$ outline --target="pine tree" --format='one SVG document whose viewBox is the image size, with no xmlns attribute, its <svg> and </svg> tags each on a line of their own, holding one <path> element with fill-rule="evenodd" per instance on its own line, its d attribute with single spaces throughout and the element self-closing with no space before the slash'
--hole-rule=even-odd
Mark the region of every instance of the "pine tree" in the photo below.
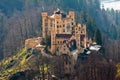
<svg viewBox="0 0 120 80">
<path fill-rule="evenodd" d="M 102 45 L 102 40 L 101 33 L 99 29 L 97 29 L 95 34 L 94 38 L 98 45 Z"/>
</svg>

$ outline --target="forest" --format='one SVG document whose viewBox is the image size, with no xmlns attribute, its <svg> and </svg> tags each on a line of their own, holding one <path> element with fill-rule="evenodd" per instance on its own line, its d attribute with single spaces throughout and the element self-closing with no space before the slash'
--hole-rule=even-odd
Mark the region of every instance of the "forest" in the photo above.
<svg viewBox="0 0 120 80">
<path fill-rule="evenodd" d="M 76 12 L 76 22 L 78 22 L 83 23 L 87 25 L 87 30 L 88 36 L 99 43 L 103 46 L 103 55 L 106 60 L 100 61 L 98 59 L 98 63 L 95 62 L 93 63 L 92 60 L 90 55 L 90 61 L 88 58 L 87 64 L 83 64 L 84 67 L 81 68 L 79 64 L 76 65 L 76 72 L 77 70 L 82 70 L 87 71 L 81 75 L 77 75 L 77 77 L 82 78 L 84 79 L 82 80 L 115 80 L 114 77 L 116 69 L 115 64 L 119 63 L 120 61 L 120 16 L 120 12 L 113 9 L 109 9 L 105 10 L 103 7 L 101 10 L 99 0 L 52 0 L 11 0 L 13 1 L 5 0 L 1 0 L 0 5 L 0 58 L 1 60 L 11 56 L 19 52 L 24 46 L 24 40 L 28 38 L 41 36 L 41 12 L 46 11 L 50 13 L 51 14 L 57 8 L 59 8 L 65 11 L 66 12 L 71 10 Z M 97 69 L 99 73 L 105 73 L 99 71 L 104 70 L 103 67 L 105 67 L 106 72 L 111 72 L 111 74 L 108 73 L 101 75 L 102 77 L 98 79 L 97 77 L 101 77 L 97 73 L 95 77 L 94 74 L 89 75 L 89 76 L 93 76 L 92 77 L 88 79 L 84 76 L 82 77 L 83 74 L 87 75 L 91 73 L 96 73 L 96 71 Z M 103 75 L 107 75 L 111 76 L 112 75 L 113 77 L 103 77 Z M 101 32 L 99 33 L 101 34 L 96 36 L 97 33 L 95 32 Z M 90 65 L 88 64 L 93 64 L 95 65 L 86 66 L 86 65 Z M 93 72 L 89 71 L 93 68 Z M 112 61 L 112 63 L 109 63 L 109 61 Z M 81 73 L 78 71 L 79 74 Z M 94 57 L 96 59 L 93 55 L 92 57 Z M 103 64 L 103 66 L 100 65 Z M 97 37 L 99 38 L 94 38 Z M 83 68 L 86 67 L 88 68 Z M 79 63 L 79 59 L 78 62 Z"/>
<path fill-rule="evenodd" d="M 11 56 L 11 55 L 16 53 L 17 52 L 23 47 L 24 47 L 24 40 L 28 38 L 37 36 L 41 36 L 41 13 L 43 10 L 48 12 L 52 14 L 53 11 L 57 8 L 59 8 L 65 11 L 66 12 L 72 10 L 74 10 L 76 14 L 76 22 L 87 24 L 88 29 L 87 31 L 89 35 L 87 36 L 91 36 L 93 37 L 97 29 L 97 28 L 101 31 L 103 38 L 103 43 L 107 44 L 107 45 L 103 46 L 106 48 L 109 47 L 113 47 L 110 45 L 115 45 L 114 43 L 116 43 L 116 48 L 118 50 L 114 50 L 117 52 L 112 53 L 113 49 L 112 51 L 108 51 L 110 52 L 109 55 L 114 55 L 114 53 L 118 54 L 119 52 L 119 47 L 120 29 L 120 23 L 119 25 L 120 17 L 120 13 L 119 11 L 109 10 L 101 9 L 99 0 L 79 0 L 73 1 L 75 0 L 70 0 L 69 2 L 65 0 L 61 1 L 62 0 L 48 0 L 50 1 L 44 0 L 14 0 L 9 2 L 8 0 L 2 0 L 0 4 L 0 35 L 0 51 L 1 59 L 5 57 Z M 105 43 L 105 39 L 106 39 L 111 42 L 113 42 L 109 45 L 110 44 Z M 115 57 L 116 59 L 118 58 L 116 57 Z M 90 33 L 92 32 L 93 34 Z"/>
</svg>

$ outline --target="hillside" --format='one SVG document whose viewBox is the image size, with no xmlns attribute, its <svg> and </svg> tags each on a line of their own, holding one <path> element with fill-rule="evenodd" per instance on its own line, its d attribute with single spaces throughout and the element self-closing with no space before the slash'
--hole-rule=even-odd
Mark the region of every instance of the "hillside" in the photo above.
<svg viewBox="0 0 120 80">
<path fill-rule="evenodd" d="M 41 12 L 43 11 L 47 11 L 51 14 L 57 8 L 59 8 L 65 11 L 66 12 L 70 10 L 74 10 L 76 14 L 76 22 L 87 24 L 88 29 L 87 31 L 90 37 L 95 35 L 90 33 L 95 33 L 96 28 L 100 29 L 101 32 L 104 38 L 103 39 L 104 44 L 106 49 L 113 48 L 113 47 L 109 45 L 113 45 L 117 48 L 119 48 L 119 45 L 116 43 L 120 41 L 112 41 L 114 40 L 107 41 L 110 39 L 115 39 L 119 39 L 120 35 L 119 34 L 120 30 L 119 29 L 119 25 L 117 25 L 115 19 L 114 19 L 108 15 L 104 9 L 101 10 L 100 8 L 100 4 L 99 0 L 79 0 L 73 1 L 75 0 L 69 0 L 69 2 L 66 0 L 25 0 L 16 0 L 10 1 L 6 0 L 2 0 L 0 4 L 1 13 L 0 20 L 0 55 L 1 59 L 12 55 L 17 53 L 20 49 L 24 47 L 24 40 L 31 37 L 41 36 Z M 113 52 L 115 51 L 111 49 L 109 50 L 110 51 L 106 50 L 106 55 L 112 57 L 113 60 L 118 61 L 119 61 L 119 57 L 118 57 L 115 55 L 119 55 L 118 53 L 120 52 L 119 49 L 115 52 Z M 111 42 L 111 44 L 107 44 L 107 42 Z M 116 56 L 114 58 L 112 55 L 114 55 Z M 8 4 L 7 6 L 4 4 Z M 108 39 L 106 38 L 110 38 Z M 11 11 L 8 11 L 9 10 Z M 114 53 L 116 54 L 113 54 Z"/>
<path fill-rule="evenodd" d="M 86 80 L 119 80 L 120 78 L 120 45 L 120 13 L 119 11 L 101 9 L 99 0 L 45 0 L 11 0 L 13 1 L 7 0 L 1 0 L 0 5 L 0 80 L 8 80 L 6 79 L 13 80 L 17 80 L 18 76 L 21 80 L 27 79 L 25 80 L 41 79 L 39 78 L 45 79 L 47 78 L 51 80 L 54 78 L 56 80 L 61 80 L 66 77 L 67 80 L 79 80 L 77 79 Z M 55 11 L 58 7 L 66 13 L 69 11 L 74 11 L 75 13 L 75 22 L 79 23 L 86 24 L 87 28 L 87 37 L 91 37 L 93 41 L 95 41 L 102 46 L 102 50 L 99 52 L 93 51 L 90 55 L 82 53 L 83 54 L 78 54 L 76 62 L 74 63 L 73 70 L 74 68 L 73 73 L 69 74 L 63 74 L 64 69 L 62 63 L 64 62 L 62 58 L 61 57 L 63 56 L 58 56 L 46 53 L 45 52 L 32 49 L 31 48 L 27 50 L 24 48 L 25 42 L 26 39 L 36 37 L 41 37 L 42 35 L 42 21 L 41 14 L 43 11 L 47 11 L 52 16 L 54 9 Z M 67 63 L 71 64 L 71 61 Z M 100 0 L 103 1 L 107 1 L 105 0 Z M 50 57 L 47 56 L 49 55 Z"/>
<path fill-rule="evenodd" d="M 25 80 L 29 79 L 30 80 L 34 80 L 32 79 L 36 77 L 34 76 L 40 76 L 40 77 L 45 79 L 46 77 L 44 76 L 48 75 L 50 80 L 52 79 L 52 76 L 49 75 L 55 75 L 57 79 L 60 78 L 58 79 L 62 78 L 62 74 L 63 75 L 60 70 L 61 69 L 64 67 L 61 65 L 62 59 L 58 56 L 54 56 L 51 58 L 46 57 L 44 56 L 40 56 L 41 53 L 40 52 L 30 53 L 28 53 L 32 51 L 31 50 L 27 52 L 26 51 L 23 47 L 17 54 L 10 57 L 6 59 L 3 59 L 0 63 L 0 80 L 19 80 L 17 79 L 21 80 L 25 79 Z M 75 77 L 79 77 L 79 79 L 86 80 L 92 79 L 93 80 L 115 80 L 116 72 L 116 67 L 114 63 L 110 62 L 108 62 L 104 56 L 100 54 L 95 53 L 97 52 L 92 52 L 92 54 L 88 55 L 85 59 L 84 55 L 85 56 L 84 54 L 80 54 L 78 57 L 77 61 L 75 65 L 75 72 L 74 72 L 72 77 L 77 76 Z M 119 77 L 120 76 L 119 69 L 119 64 L 117 65 L 118 69 L 118 72 L 117 77 Z M 73 79 L 68 79 L 71 80 L 75 80 Z M 85 76 L 88 75 L 88 77 Z M 90 74 L 93 73 L 95 74 Z M 92 72 L 91 70 L 92 68 Z"/>
<path fill-rule="evenodd" d="M 0 62 L 0 68 L 1 66 L 0 73 L 1 71 L 0 76 L 0 80 L 7 80 L 10 75 L 17 72 L 22 71 L 26 68 L 24 68 L 25 64 L 24 66 L 25 61 L 27 61 L 26 57 L 26 53 L 25 49 L 22 49 L 20 52 L 13 56 L 3 60 Z"/>
<path fill-rule="evenodd" d="M 43 64 L 39 64 L 43 62 L 38 63 L 38 58 L 39 56 L 41 59 L 39 59 L 39 61 L 42 60 L 44 63 L 45 61 L 41 58 L 43 58 L 47 59 L 47 57 L 45 55 L 41 57 L 42 54 L 37 52 L 35 52 L 33 53 L 31 49 L 28 53 L 25 49 L 26 48 L 24 48 L 20 50 L 17 54 L 10 57 L 6 59 L 3 59 L 0 63 L 0 80 L 11 80 L 11 78 L 11 77 L 15 77 L 16 75 L 16 78 L 12 79 L 12 80 L 16 80 L 18 76 L 19 77 L 21 78 L 24 76 L 20 75 L 17 76 L 17 73 L 21 73 L 21 72 L 25 73 L 26 76 L 26 74 L 28 75 L 24 78 L 22 79 L 26 79 L 25 78 L 30 80 L 36 76 L 37 76 L 38 72 L 36 73 L 37 70 L 40 72 L 37 67 L 40 66 L 41 69 L 43 67 L 45 71 L 43 72 L 46 73 L 46 70 L 47 72 L 49 66 L 46 66 L 45 62 L 44 65 Z M 31 71 L 33 73 L 35 72 L 34 76 L 32 73 L 31 75 Z M 42 70 L 41 71 L 42 73 Z"/>
</svg>

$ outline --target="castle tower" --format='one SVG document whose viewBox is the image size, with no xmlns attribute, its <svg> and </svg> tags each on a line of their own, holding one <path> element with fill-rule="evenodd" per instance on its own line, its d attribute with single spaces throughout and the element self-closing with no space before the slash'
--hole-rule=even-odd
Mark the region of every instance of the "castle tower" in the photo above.
<svg viewBox="0 0 120 80">
<path fill-rule="evenodd" d="M 75 30 L 75 34 L 77 45 L 78 49 L 79 48 L 81 47 L 79 46 L 86 47 L 86 25 L 81 24 L 77 24 L 74 30 Z"/>
<path fill-rule="evenodd" d="M 87 44 L 87 40 L 86 33 L 86 25 L 82 24 L 81 25 L 81 38 L 85 39 L 83 40 L 81 40 L 82 45 L 86 48 Z"/>
<path fill-rule="evenodd" d="M 47 35 L 48 27 L 48 21 L 47 16 L 48 16 L 47 12 L 42 12 L 42 36 L 44 39 Z"/>
<path fill-rule="evenodd" d="M 81 46 L 80 39 L 80 35 L 78 34 L 74 35 L 76 36 L 76 45 L 79 50 Z"/>
<path fill-rule="evenodd" d="M 62 18 L 60 12 L 59 13 L 55 13 L 54 15 L 55 23 L 55 33 L 58 34 L 62 33 L 61 30 L 61 20 Z"/>
<path fill-rule="evenodd" d="M 80 39 L 80 28 L 77 24 L 74 29 L 75 33 L 76 45 L 79 50 L 81 44 Z"/>
<path fill-rule="evenodd" d="M 51 30 L 51 52 L 53 52 L 54 54 L 56 47 L 56 37 L 55 39 L 56 36 L 55 27 L 52 27 Z"/>
<path fill-rule="evenodd" d="M 72 19 L 71 24 L 71 25 L 75 25 L 75 15 L 74 11 L 69 11 L 69 17 Z"/>
</svg>

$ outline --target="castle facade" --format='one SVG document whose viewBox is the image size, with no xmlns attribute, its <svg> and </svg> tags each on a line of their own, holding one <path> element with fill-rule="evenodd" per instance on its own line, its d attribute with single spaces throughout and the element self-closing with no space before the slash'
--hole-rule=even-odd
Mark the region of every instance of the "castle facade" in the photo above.
<svg viewBox="0 0 120 80">
<path fill-rule="evenodd" d="M 74 50 L 76 48 L 78 49 L 82 47 L 86 47 L 89 46 L 89 45 L 92 41 L 86 37 L 86 25 L 82 24 L 76 24 L 75 19 L 75 15 L 74 11 L 69 11 L 68 14 L 67 14 L 62 11 L 58 9 L 57 11 L 54 11 L 53 15 L 49 16 L 47 12 L 42 12 L 42 37 L 44 38 L 48 36 L 51 36 L 51 52 L 53 52 L 53 53 L 57 51 L 59 52 L 63 44 L 66 44 L 69 49 L 70 50 Z"/>
</svg>

